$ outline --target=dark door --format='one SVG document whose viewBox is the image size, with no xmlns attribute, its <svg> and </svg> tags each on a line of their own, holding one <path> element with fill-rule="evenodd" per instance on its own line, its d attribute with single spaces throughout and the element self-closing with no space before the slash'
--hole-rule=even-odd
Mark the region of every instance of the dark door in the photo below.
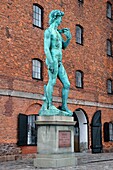
<svg viewBox="0 0 113 170">
<path fill-rule="evenodd" d="M 80 152 L 79 145 L 79 128 L 78 123 L 77 123 L 74 128 L 74 152 Z"/>
<path fill-rule="evenodd" d="M 97 111 L 94 115 L 92 119 L 91 128 L 91 134 L 92 140 L 91 138 L 92 146 L 92 153 L 101 153 L 102 151 L 102 129 L 101 125 L 102 127 L 101 122 L 101 111 L 99 111 L 101 110 Z"/>
<path fill-rule="evenodd" d="M 74 127 L 74 152 L 80 152 L 80 149 L 79 144 L 80 144 L 79 140 L 80 132 L 78 119 L 75 113 L 73 116 L 74 117 L 74 121 L 76 121 L 76 123 Z"/>
</svg>

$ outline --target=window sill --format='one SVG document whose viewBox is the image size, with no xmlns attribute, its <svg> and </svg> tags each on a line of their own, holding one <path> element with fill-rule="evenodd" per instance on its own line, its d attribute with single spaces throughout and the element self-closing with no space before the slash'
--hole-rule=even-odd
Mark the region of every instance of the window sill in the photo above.
<svg viewBox="0 0 113 170">
<path fill-rule="evenodd" d="M 112 21 L 112 17 L 105 16 L 108 17 L 106 18 Z"/>
<path fill-rule="evenodd" d="M 83 89 L 83 87 L 80 87 L 76 86 L 77 89 Z"/>
<path fill-rule="evenodd" d="M 108 54 L 107 53 L 107 57 L 109 57 L 113 58 L 113 56 Z"/>
<path fill-rule="evenodd" d="M 83 43 L 76 42 L 76 44 L 83 46 Z"/>
<path fill-rule="evenodd" d="M 113 93 L 106 93 L 109 95 L 113 95 Z"/>
<path fill-rule="evenodd" d="M 32 77 L 33 80 L 39 81 L 43 81 L 43 78 L 40 78 L 40 79 Z"/>
<path fill-rule="evenodd" d="M 35 27 L 40 29 L 43 30 L 44 28 L 43 27 L 39 27 L 39 26 L 33 24 L 34 29 Z"/>
</svg>

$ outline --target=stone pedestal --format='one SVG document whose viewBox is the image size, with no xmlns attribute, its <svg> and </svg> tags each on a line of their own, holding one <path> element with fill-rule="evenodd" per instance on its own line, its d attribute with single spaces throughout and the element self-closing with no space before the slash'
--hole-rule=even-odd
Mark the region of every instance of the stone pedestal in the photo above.
<svg viewBox="0 0 113 170">
<path fill-rule="evenodd" d="M 73 117 L 63 116 L 39 116 L 37 122 L 36 120 L 37 128 L 37 146 L 38 152 L 37 157 L 34 161 L 34 165 L 35 167 L 44 168 L 54 168 L 68 166 L 74 166 L 78 163 L 77 162 L 74 152 L 74 128 L 75 122 L 73 121 Z"/>
</svg>

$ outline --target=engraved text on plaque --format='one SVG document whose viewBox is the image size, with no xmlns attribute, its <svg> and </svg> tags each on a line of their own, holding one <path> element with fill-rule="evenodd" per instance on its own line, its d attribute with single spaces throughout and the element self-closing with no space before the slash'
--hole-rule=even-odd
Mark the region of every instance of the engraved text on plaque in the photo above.
<svg viewBox="0 0 113 170">
<path fill-rule="evenodd" d="M 71 131 L 59 131 L 59 147 L 62 148 L 67 147 L 71 147 Z"/>
</svg>

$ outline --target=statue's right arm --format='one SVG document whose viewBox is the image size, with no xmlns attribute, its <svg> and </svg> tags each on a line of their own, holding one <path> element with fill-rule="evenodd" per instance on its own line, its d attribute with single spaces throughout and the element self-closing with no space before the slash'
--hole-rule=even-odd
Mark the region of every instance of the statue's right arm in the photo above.
<svg viewBox="0 0 113 170">
<path fill-rule="evenodd" d="M 46 55 L 46 58 L 48 66 L 51 66 L 49 65 L 53 64 L 53 62 L 50 49 L 51 41 L 51 35 L 49 30 L 47 30 L 49 29 L 45 30 L 44 35 L 44 51 Z"/>
</svg>

